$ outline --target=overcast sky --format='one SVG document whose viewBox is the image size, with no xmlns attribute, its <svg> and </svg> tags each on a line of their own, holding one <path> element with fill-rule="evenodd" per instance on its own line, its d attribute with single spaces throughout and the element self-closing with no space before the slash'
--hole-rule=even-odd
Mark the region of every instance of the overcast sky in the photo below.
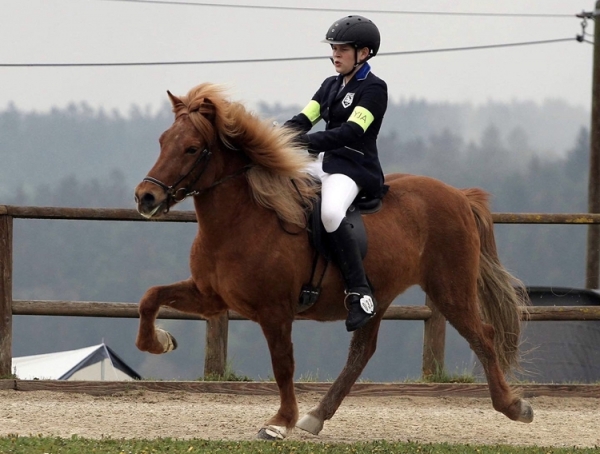
<svg viewBox="0 0 600 454">
<path fill-rule="evenodd" d="M 595 2 L 588 0 L 425 0 L 327 0 L 280 1 L 270 0 L 184 0 L 205 5 L 157 4 L 109 0 L 0 0 L 0 64 L 152 62 L 200 61 L 329 56 L 329 46 L 320 42 L 331 23 L 347 14 L 361 14 L 373 20 L 382 33 L 381 53 L 477 46 L 572 38 L 581 32 L 581 21 L 574 14 L 593 9 Z M 228 84 L 232 98 L 244 101 L 254 108 L 258 102 L 305 105 L 324 78 L 334 73 L 330 62 L 325 58 L 311 61 L 138 67 L 70 67 L 64 68 L 0 67 L 0 111 L 13 102 L 18 109 L 42 111 L 84 101 L 93 107 L 116 108 L 126 114 L 132 104 L 157 109 L 166 99 L 165 90 L 184 95 L 193 85 L 206 81 Z M 387 81 L 391 98 L 395 101 L 414 99 L 437 101 L 484 103 L 488 101 L 563 99 L 573 105 L 590 108 L 593 45 L 572 40 L 567 42 L 495 49 L 375 57 L 372 61 L 373 71 Z M 395 14 L 390 11 L 536 14 L 565 14 L 573 17 L 491 17 L 414 14 Z M 207 4 L 246 5 L 340 9 L 336 11 L 313 11 L 206 6 Z M 593 34 L 594 23 L 590 21 L 586 31 Z"/>
</svg>

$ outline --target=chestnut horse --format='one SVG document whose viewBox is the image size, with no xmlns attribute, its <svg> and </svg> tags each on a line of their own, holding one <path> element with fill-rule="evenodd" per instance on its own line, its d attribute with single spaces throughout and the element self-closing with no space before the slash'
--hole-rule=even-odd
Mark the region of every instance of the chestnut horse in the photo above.
<svg viewBox="0 0 600 454">
<path fill-rule="evenodd" d="M 375 318 L 353 334 L 346 365 L 319 404 L 299 420 L 294 388 L 294 361 L 291 332 L 294 318 L 330 321 L 345 319 L 344 288 L 340 272 L 333 264 L 326 269 L 318 302 L 304 312 L 297 314 L 300 288 L 310 280 L 314 252 L 306 232 L 306 215 L 319 190 L 304 170 L 312 157 L 294 144 L 294 132 L 260 119 L 238 102 L 229 101 L 220 85 L 200 84 L 180 99 L 168 92 L 175 116 L 174 123 L 160 136 L 160 157 L 134 192 L 139 213 L 148 218 L 158 218 L 184 198 L 192 195 L 199 229 L 191 249 L 191 278 L 169 285 L 149 288 L 139 303 L 140 324 L 136 342 L 138 349 L 160 355 L 177 347 L 171 334 L 154 326 L 161 305 L 210 318 L 232 310 L 259 324 L 269 346 L 275 380 L 280 392 L 280 407 L 257 434 L 260 439 L 282 439 L 296 426 L 317 435 L 326 420 L 330 420 L 375 351 L 381 318 L 394 298 L 413 285 L 419 285 L 446 318 L 468 342 L 484 367 L 493 407 L 514 421 L 531 422 L 534 414 L 529 403 L 512 392 L 503 375 L 517 365 L 520 324 L 519 307 L 525 303 L 516 286 L 521 284 L 502 267 L 498 258 L 487 194 L 479 189 L 456 189 L 433 178 L 400 174 L 387 175 L 386 182 L 390 187 L 380 211 L 363 217 L 370 247 L 364 263 L 379 305 Z"/>
</svg>

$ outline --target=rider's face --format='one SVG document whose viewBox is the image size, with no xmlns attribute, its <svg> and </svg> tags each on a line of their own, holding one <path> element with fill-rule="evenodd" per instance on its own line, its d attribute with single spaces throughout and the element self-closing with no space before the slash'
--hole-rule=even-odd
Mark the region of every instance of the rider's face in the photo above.
<svg viewBox="0 0 600 454">
<path fill-rule="evenodd" d="M 336 72 L 340 74 L 346 74 L 352 71 L 356 61 L 355 58 L 355 52 L 354 47 L 349 44 L 332 44 L 332 53 L 333 63 L 335 67 Z"/>
<path fill-rule="evenodd" d="M 358 56 L 358 61 L 363 61 L 367 56 L 369 52 L 369 48 L 362 48 L 356 52 L 353 46 L 349 44 L 331 44 L 332 52 L 332 57 L 336 72 L 340 74 L 347 74 L 353 70 L 357 58 Z"/>
</svg>

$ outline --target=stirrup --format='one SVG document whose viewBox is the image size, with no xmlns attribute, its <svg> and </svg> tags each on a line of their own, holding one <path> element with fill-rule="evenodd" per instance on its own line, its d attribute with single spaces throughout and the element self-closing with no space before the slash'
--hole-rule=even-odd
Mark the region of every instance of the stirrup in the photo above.
<svg viewBox="0 0 600 454">
<path fill-rule="evenodd" d="M 344 304 L 348 311 L 348 314 L 345 322 L 347 331 L 350 332 L 354 331 L 362 327 L 375 316 L 375 309 L 376 305 L 375 301 L 371 295 L 355 292 L 348 292 L 344 300 Z M 348 297 L 358 297 L 348 307 L 347 301 Z"/>
<path fill-rule="evenodd" d="M 347 300 L 349 296 L 355 295 L 359 297 L 359 305 L 363 312 L 371 316 L 375 315 L 375 306 L 376 306 L 374 298 L 370 295 L 365 293 L 353 292 L 346 292 L 344 300 L 344 307 L 349 313 L 351 309 L 347 306 Z"/>
</svg>

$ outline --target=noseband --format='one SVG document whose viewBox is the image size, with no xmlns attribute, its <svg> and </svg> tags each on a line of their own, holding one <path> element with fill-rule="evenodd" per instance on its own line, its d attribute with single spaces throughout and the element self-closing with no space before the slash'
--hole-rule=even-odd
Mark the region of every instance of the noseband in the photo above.
<svg viewBox="0 0 600 454">
<path fill-rule="evenodd" d="M 178 179 L 175 183 L 169 186 L 155 178 L 147 176 L 141 181 L 146 181 L 155 184 L 164 190 L 167 196 L 167 200 L 172 200 L 177 203 L 182 202 L 186 197 L 197 195 L 199 191 L 190 189 L 196 184 L 207 168 L 212 153 L 206 146 L 196 160 L 189 171 Z M 205 164 L 197 176 L 186 186 L 179 188 L 176 187 L 191 174 L 201 163 Z"/>
</svg>

